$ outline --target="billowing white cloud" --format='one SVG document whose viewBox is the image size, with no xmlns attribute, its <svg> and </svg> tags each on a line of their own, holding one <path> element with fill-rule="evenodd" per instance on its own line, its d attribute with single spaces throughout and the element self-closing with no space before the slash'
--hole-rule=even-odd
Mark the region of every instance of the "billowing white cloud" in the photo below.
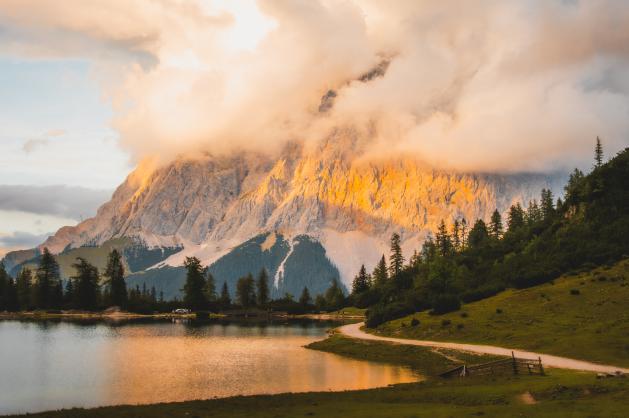
<svg viewBox="0 0 629 418">
<path fill-rule="evenodd" d="M 610 152 L 629 145 L 629 3 L 611 0 L 592 1 L 489 1 L 477 2 L 399 0 L 395 1 L 365 0 L 158 1 L 140 0 L 0 0 L 0 53 L 44 57 L 86 57 L 96 62 L 96 72 L 115 111 L 113 126 L 120 132 L 122 145 L 138 158 L 156 155 L 166 160 L 180 153 L 208 150 L 218 152 L 242 148 L 271 151 L 291 140 L 319 140 L 337 126 L 352 127 L 363 133 L 366 155 L 408 153 L 438 167 L 466 170 L 541 170 L 589 164 L 594 137 L 599 134 Z M 384 62 L 389 63 L 385 73 L 372 78 L 362 76 Z M 321 108 L 321 98 L 327 95 L 328 103 Z"/>
</svg>

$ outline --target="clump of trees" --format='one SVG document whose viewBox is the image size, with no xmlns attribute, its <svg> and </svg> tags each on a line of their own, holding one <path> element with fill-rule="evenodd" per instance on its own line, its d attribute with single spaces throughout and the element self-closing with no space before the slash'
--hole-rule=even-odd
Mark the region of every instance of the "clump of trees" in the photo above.
<svg viewBox="0 0 629 418">
<path fill-rule="evenodd" d="M 629 253 L 629 149 L 625 149 L 609 162 L 604 163 L 601 141 L 597 138 L 594 169 L 587 175 L 577 169 L 570 175 L 563 198 L 555 199 L 551 190 L 542 190 L 539 201 L 533 200 L 525 208 L 518 202 L 509 208 L 504 219 L 499 211 L 495 210 L 487 223 L 481 219 L 476 220 L 468 231 L 467 219 L 455 219 L 450 227 L 442 220 L 434 236 L 428 236 L 419 252 L 415 252 L 409 261 L 405 262 L 400 250 L 400 237 L 396 233 L 392 236 L 388 270 L 384 254 L 370 275 L 363 265 L 354 279 L 349 302 L 359 307 L 367 308 L 367 326 L 374 327 L 386 321 L 418 311 L 427 310 L 436 315 L 459 309 L 462 302 L 470 302 L 491 296 L 509 287 L 522 288 L 547 282 L 568 271 L 616 261 Z"/>
</svg>

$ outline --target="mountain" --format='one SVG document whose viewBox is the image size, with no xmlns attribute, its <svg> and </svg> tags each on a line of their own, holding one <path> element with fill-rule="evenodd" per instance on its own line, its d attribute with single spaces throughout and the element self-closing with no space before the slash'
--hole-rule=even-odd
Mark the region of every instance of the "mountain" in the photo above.
<svg viewBox="0 0 629 418">
<path fill-rule="evenodd" d="M 118 239 L 125 239 L 125 259 L 131 273 L 130 282 L 153 284 L 165 289 L 166 277 L 177 276 L 171 267 L 180 267 L 185 256 L 196 256 L 209 265 L 219 284 L 226 280 L 231 287 L 238 276 L 250 271 L 255 274 L 264 266 L 275 279 L 274 294 L 299 294 L 305 285 L 316 289 L 315 294 L 329 286 L 330 280 L 339 278 L 347 285 L 362 263 L 370 268 L 382 253 L 387 253 L 389 236 L 394 232 L 401 233 L 404 251 L 409 255 L 442 220 L 488 218 L 495 208 L 503 211 L 516 201 L 527 203 L 538 196 L 542 188 L 559 189 L 565 177 L 561 175 L 457 173 L 438 170 L 409 159 L 391 157 L 378 160 L 361 158 L 361 137 L 350 130 L 339 129 L 324 142 L 317 144 L 290 144 L 275 156 L 241 152 L 225 156 L 205 154 L 179 158 L 167 165 L 154 167 L 149 163 L 140 164 L 93 217 L 75 226 L 63 227 L 41 245 L 58 254 L 71 255 L 83 247 L 101 248 Z M 172 282 L 167 294 L 177 294 L 177 285 Z"/>
</svg>

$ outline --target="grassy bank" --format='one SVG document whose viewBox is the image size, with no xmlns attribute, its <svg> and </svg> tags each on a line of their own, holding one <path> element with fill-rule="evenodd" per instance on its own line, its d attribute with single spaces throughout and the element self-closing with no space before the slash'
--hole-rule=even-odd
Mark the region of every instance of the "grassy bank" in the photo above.
<svg viewBox="0 0 629 418">
<path fill-rule="evenodd" d="M 101 319 L 115 321 L 115 320 L 150 319 L 168 319 L 172 318 L 185 319 L 194 319 L 197 315 L 193 313 L 187 314 L 161 313 L 151 314 L 143 314 L 119 311 L 113 312 L 102 311 L 100 312 L 74 311 L 24 311 L 20 312 L 0 312 L 0 320 L 59 320 L 63 319 L 74 320 L 97 320 Z M 209 318 L 221 318 L 225 315 L 215 314 L 210 314 Z"/>
<path fill-rule="evenodd" d="M 629 312 L 627 308 L 629 299 L 629 260 L 625 260 L 611 267 L 604 267 L 588 272 L 561 277 L 552 283 L 521 290 L 508 290 L 490 298 L 465 305 L 459 311 L 439 316 L 432 316 L 424 312 L 386 323 L 377 328 L 376 333 L 393 337 L 488 344 L 531 350 L 620 366 L 629 367 Z M 411 321 L 414 317 L 420 322 L 414 326 Z"/>
</svg>

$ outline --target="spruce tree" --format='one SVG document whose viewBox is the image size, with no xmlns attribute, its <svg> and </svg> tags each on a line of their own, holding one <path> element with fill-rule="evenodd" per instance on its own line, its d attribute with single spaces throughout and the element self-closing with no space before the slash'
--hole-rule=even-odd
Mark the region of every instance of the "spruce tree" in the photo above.
<svg viewBox="0 0 629 418">
<path fill-rule="evenodd" d="M 36 288 L 37 286 L 36 295 L 36 307 L 42 309 L 57 308 L 61 306 L 56 305 L 57 294 L 57 289 L 60 284 L 60 277 L 59 266 L 53 255 L 49 252 L 48 248 L 44 248 L 43 252 L 41 256 L 38 268 L 36 272 Z"/>
<path fill-rule="evenodd" d="M 83 258 L 78 257 L 76 262 L 72 266 L 76 271 L 76 275 L 71 278 L 74 282 L 74 307 L 79 309 L 88 310 L 96 310 L 98 306 L 99 286 L 99 276 L 98 269 Z"/>
<path fill-rule="evenodd" d="M 29 310 L 32 306 L 32 274 L 31 270 L 27 268 L 23 268 L 20 272 L 17 277 L 17 288 L 19 304 L 21 310 Z"/>
<path fill-rule="evenodd" d="M 455 251 L 460 251 L 461 247 L 461 228 L 460 223 L 458 219 L 455 219 L 453 226 L 452 237 L 452 244 Z"/>
<path fill-rule="evenodd" d="M 201 310 L 207 308 L 207 300 L 204 293 L 205 283 L 205 276 L 206 270 L 202 265 L 199 259 L 195 257 L 186 257 L 184 261 L 184 266 L 186 269 L 186 281 L 183 288 L 184 296 L 184 302 L 187 307 L 193 310 Z"/>
<path fill-rule="evenodd" d="M 517 203 L 511 206 L 508 213 L 508 217 L 507 221 L 508 225 L 508 230 L 512 232 L 523 227 L 525 224 L 525 214 L 523 209 L 520 204 L 521 203 Z"/>
<path fill-rule="evenodd" d="M 16 282 L 9 276 L 5 283 L 4 297 L 5 299 L 5 309 L 10 312 L 17 312 L 20 308 L 18 297 Z"/>
<path fill-rule="evenodd" d="M 312 299 L 310 295 L 309 291 L 307 287 L 304 287 L 304 288 L 299 299 L 299 303 L 303 306 L 308 306 L 312 303 Z"/>
<path fill-rule="evenodd" d="M 467 245 L 467 238 L 468 228 L 467 221 L 464 217 L 461 220 L 461 250 L 465 249 Z"/>
<path fill-rule="evenodd" d="M 236 297 L 239 304 L 242 308 L 246 309 L 255 305 L 256 298 L 255 289 L 255 282 L 252 275 L 248 274 L 247 276 L 242 278 L 238 279 L 236 287 Z"/>
<path fill-rule="evenodd" d="M 260 306 L 264 306 L 268 303 L 269 299 L 268 275 L 265 268 L 262 268 L 258 276 L 257 283 L 257 304 Z"/>
<path fill-rule="evenodd" d="M 468 243 L 469 247 L 473 249 L 482 247 L 487 241 L 489 237 L 489 234 L 485 223 L 482 219 L 478 219 L 470 231 L 468 238 Z"/>
<path fill-rule="evenodd" d="M 327 309 L 332 310 L 336 310 L 342 308 L 344 304 L 345 297 L 337 279 L 332 279 L 331 285 L 328 289 L 325 294 L 325 298 Z"/>
<path fill-rule="evenodd" d="M 7 284 L 10 277 L 7 273 L 3 262 L 0 260 L 0 312 L 1 312 L 7 309 Z"/>
<path fill-rule="evenodd" d="M 126 308 L 128 299 L 126 283 L 124 278 L 125 274 L 125 271 L 121 255 L 115 248 L 109 254 L 107 263 L 104 275 L 107 279 L 106 283 L 109 287 L 109 303 L 114 306 L 118 306 L 122 308 Z"/>
<path fill-rule="evenodd" d="M 379 262 L 376 266 L 373 272 L 372 276 L 374 285 L 378 286 L 382 286 L 387 282 L 388 278 L 388 270 L 385 257 L 383 254 Z"/>
<path fill-rule="evenodd" d="M 502 219 L 500 214 L 497 209 L 491 215 L 490 225 L 489 229 L 490 233 L 493 238 L 498 239 L 502 236 L 503 230 Z"/>
<path fill-rule="evenodd" d="M 595 168 L 598 168 L 602 166 L 603 162 L 603 150 L 601 141 L 599 137 L 597 136 L 596 140 L 595 153 Z"/>
<path fill-rule="evenodd" d="M 228 286 L 226 282 L 224 282 L 222 288 L 220 297 L 219 302 L 222 309 L 224 309 L 228 308 L 231 304 L 231 298 L 229 292 Z"/>
<path fill-rule="evenodd" d="M 540 200 L 541 208 L 541 213 L 544 221 L 548 221 L 553 219 L 555 213 L 554 202 L 554 198 L 551 189 L 542 189 L 541 196 L 541 202 Z"/>
<path fill-rule="evenodd" d="M 204 289 L 204 293 L 207 301 L 212 303 L 217 301 L 217 296 L 216 289 L 215 280 L 213 276 L 210 272 L 207 272 L 206 276 L 206 280 Z"/>
<path fill-rule="evenodd" d="M 360 268 L 358 275 L 354 278 L 352 286 L 352 294 L 358 294 L 369 290 L 370 279 L 366 271 L 364 264 Z"/>
<path fill-rule="evenodd" d="M 453 247 L 450 235 L 449 235 L 444 221 L 442 220 L 438 228 L 436 236 L 436 243 L 439 253 L 442 257 L 446 257 L 450 255 Z"/>
<path fill-rule="evenodd" d="M 389 264 L 390 276 L 395 279 L 401 272 L 404 265 L 404 259 L 401 248 L 400 243 L 400 235 L 394 232 L 391 237 L 390 244 L 390 249 L 391 253 L 390 256 L 390 266 Z"/>
<path fill-rule="evenodd" d="M 429 234 L 424 241 L 421 252 L 421 257 L 424 261 L 429 263 L 434 260 L 437 255 L 437 247 L 431 235 Z"/>
</svg>

